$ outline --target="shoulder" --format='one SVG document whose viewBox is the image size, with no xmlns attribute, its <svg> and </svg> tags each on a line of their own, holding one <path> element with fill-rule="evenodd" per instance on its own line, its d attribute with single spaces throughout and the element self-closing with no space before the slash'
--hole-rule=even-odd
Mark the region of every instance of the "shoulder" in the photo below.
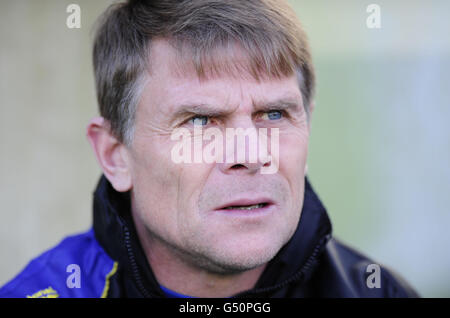
<svg viewBox="0 0 450 318">
<path fill-rule="evenodd" d="M 0 289 L 0 297 L 18 298 L 27 297 L 35 298 L 78 297 L 101 297 L 107 287 L 107 282 L 113 271 L 117 268 L 117 264 L 110 258 L 96 240 L 93 229 L 84 233 L 77 235 L 67 237 L 56 246 L 45 252 L 38 257 L 34 259 L 13 279 Z"/>
<path fill-rule="evenodd" d="M 419 297 L 416 291 L 397 273 L 383 265 L 372 260 L 363 254 L 347 245 L 333 238 L 329 241 L 327 245 L 321 261 L 321 280 L 325 280 L 330 284 L 334 286 L 333 291 L 329 290 L 330 293 L 336 293 L 328 296 L 345 297 Z"/>
</svg>

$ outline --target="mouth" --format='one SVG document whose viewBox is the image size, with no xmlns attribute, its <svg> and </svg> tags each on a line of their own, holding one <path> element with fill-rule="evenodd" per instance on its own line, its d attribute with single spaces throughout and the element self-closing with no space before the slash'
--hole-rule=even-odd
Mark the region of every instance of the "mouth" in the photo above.
<svg viewBox="0 0 450 318">
<path fill-rule="evenodd" d="M 228 206 L 222 209 L 225 210 L 250 210 L 262 208 L 268 205 L 268 203 L 260 203 L 258 204 L 250 205 L 246 205 L 238 206 L 240 205 L 234 206 Z"/>
<path fill-rule="evenodd" d="M 246 199 L 243 199 L 227 203 L 216 209 L 216 211 L 229 212 L 239 212 L 243 213 L 254 212 L 262 212 L 267 211 L 270 207 L 274 205 L 273 201 L 263 198 L 259 199 L 250 200 Z"/>
</svg>

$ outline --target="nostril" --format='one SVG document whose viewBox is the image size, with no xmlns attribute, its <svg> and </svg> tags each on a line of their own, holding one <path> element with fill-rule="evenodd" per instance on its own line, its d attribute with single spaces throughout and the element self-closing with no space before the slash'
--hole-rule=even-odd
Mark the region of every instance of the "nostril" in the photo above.
<svg viewBox="0 0 450 318">
<path fill-rule="evenodd" d="M 267 167 L 271 166 L 271 161 L 267 161 L 263 166 L 263 167 Z"/>
<path fill-rule="evenodd" d="M 234 169 L 236 170 L 246 168 L 244 165 L 240 164 L 236 164 L 234 165 L 229 169 Z"/>
</svg>

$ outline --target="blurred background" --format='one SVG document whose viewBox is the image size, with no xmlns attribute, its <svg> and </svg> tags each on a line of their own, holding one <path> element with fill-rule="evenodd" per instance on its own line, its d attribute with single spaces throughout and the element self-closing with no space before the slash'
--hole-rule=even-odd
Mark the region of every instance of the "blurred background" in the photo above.
<svg viewBox="0 0 450 318">
<path fill-rule="evenodd" d="M 308 175 L 332 218 L 334 235 L 402 275 L 424 297 L 450 297 L 450 93 L 450 38 L 449 1 L 426 1 L 290 0 L 309 35 L 318 79 L 316 109 L 313 116 Z M 109 0 L 0 0 L 0 195 L 1 211 L 0 234 L 0 285 L 4 284 L 21 270 L 31 259 L 59 242 L 64 236 L 87 230 L 91 225 L 92 194 L 101 173 L 85 136 L 86 124 L 97 112 L 91 61 L 92 27 L 97 16 L 113 1 Z M 73 2 L 81 7 L 81 28 L 68 29 L 66 7 Z M 380 6 L 381 28 L 368 28 L 366 21 L 370 14 L 366 10 L 371 2 Z"/>
</svg>

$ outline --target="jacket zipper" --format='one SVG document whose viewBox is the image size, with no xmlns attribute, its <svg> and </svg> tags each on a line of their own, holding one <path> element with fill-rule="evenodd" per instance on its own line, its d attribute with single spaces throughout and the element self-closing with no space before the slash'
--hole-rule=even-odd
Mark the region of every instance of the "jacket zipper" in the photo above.
<svg viewBox="0 0 450 318">
<path fill-rule="evenodd" d="M 145 298 L 149 298 L 151 295 L 145 287 L 143 283 L 141 275 L 138 267 L 136 261 L 133 250 L 131 245 L 130 234 L 129 229 L 125 226 L 123 226 L 124 234 L 124 238 L 125 244 L 127 251 L 128 260 L 129 260 L 132 271 L 133 276 L 139 291 L 140 291 Z"/>
</svg>

